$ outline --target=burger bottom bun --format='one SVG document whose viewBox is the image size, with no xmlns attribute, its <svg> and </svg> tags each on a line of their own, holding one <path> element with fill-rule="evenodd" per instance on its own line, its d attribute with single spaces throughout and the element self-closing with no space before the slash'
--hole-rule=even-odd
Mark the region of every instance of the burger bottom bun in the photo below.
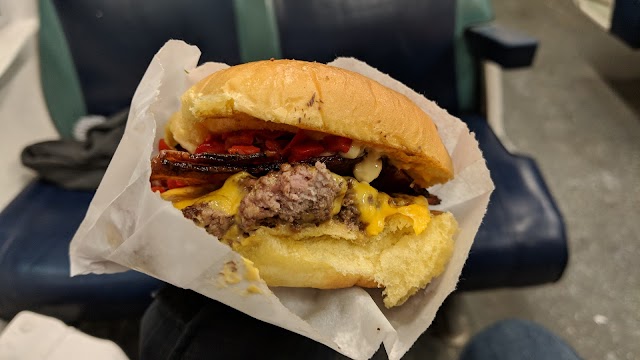
<svg viewBox="0 0 640 360">
<path fill-rule="evenodd" d="M 414 233 L 410 219 L 397 215 L 389 218 L 382 233 L 363 242 L 361 233 L 352 231 L 344 224 L 332 221 L 316 226 L 307 227 L 296 231 L 287 226 L 272 228 L 259 228 L 250 236 L 232 245 L 233 249 L 254 263 L 259 270 L 260 276 L 268 285 L 278 287 L 306 287 L 324 289 L 335 289 L 355 286 L 383 288 L 384 304 L 388 308 L 400 305 L 443 272 L 453 253 L 454 237 L 459 227 L 451 213 L 443 213 L 433 217 L 427 229 L 419 235 Z"/>
</svg>

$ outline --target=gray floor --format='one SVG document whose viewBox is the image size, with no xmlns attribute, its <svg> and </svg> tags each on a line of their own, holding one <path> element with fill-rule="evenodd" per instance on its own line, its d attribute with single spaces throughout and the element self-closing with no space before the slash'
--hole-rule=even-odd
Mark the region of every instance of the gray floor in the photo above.
<svg viewBox="0 0 640 360">
<path fill-rule="evenodd" d="M 497 22 L 526 32 L 540 39 L 540 47 L 532 69 L 509 72 L 504 75 L 505 97 L 505 127 L 509 138 L 521 152 L 531 155 L 537 160 L 564 215 L 569 234 L 570 264 L 560 283 L 533 288 L 465 294 L 461 298 L 462 313 L 475 331 L 499 319 L 513 317 L 535 320 L 562 336 L 586 359 L 640 359 L 640 270 L 637 263 L 640 253 L 640 222 L 637 217 L 640 207 L 640 50 L 634 52 L 600 29 L 578 11 L 570 1 L 545 0 L 537 1 L 494 0 Z"/>
</svg>

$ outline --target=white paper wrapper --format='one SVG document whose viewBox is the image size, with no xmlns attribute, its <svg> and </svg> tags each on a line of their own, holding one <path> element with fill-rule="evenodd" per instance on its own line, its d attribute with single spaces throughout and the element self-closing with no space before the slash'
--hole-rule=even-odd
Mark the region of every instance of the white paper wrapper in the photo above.
<svg viewBox="0 0 640 360">
<path fill-rule="evenodd" d="M 241 257 L 188 220 L 168 202 L 149 190 L 150 162 L 167 120 L 179 107 L 179 96 L 191 85 L 208 74 L 228 66 L 220 63 L 207 63 L 195 69 L 201 51 L 180 41 L 169 41 L 154 57 L 134 96 L 126 129 L 122 140 L 82 223 L 70 245 L 71 274 L 111 273 L 134 269 L 180 287 L 191 289 L 261 320 L 280 326 L 320 342 L 349 357 L 360 359 L 370 358 L 383 342 L 390 359 L 399 359 L 429 326 L 442 302 L 454 290 L 475 235 L 486 210 L 493 184 L 476 141 L 464 123 L 443 111 L 427 108 L 430 101 L 384 74 L 355 59 L 339 58 L 332 65 L 359 72 L 406 95 L 433 117 L 454 164 L 455 180 L 429 190 L 442 198 L 442 205 L 433 208 L 451 211 L 460 224 L 453 257 L 442 275 L 400 307 L 386 309 L 382 304 L 380 290 L 365 290 L 358 288 L 331 290 L 269 288 L 261 281 L 251 279 Z M 229 277 L 224 282 L 225 264 L 236 263 L 238 278 Z"/>
</svg>

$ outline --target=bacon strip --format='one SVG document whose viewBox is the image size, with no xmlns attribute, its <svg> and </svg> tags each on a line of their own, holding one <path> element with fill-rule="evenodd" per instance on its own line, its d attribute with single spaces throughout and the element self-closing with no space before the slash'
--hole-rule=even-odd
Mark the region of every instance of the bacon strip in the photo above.
<svg viewBox="0 0 640 360">
<path fill-rule="evenodd" d="M 270 154 L 262 152 L 258 153 L 245 155 L 241 154 L 226 154 L 204 153 L 191 154 L 185 151 L 179 151 L 170 150 L 166 151 L 161 151 L 158 156 L 163 159 L 169 160 L 175 162 L 179 161 L 197 164 L 216 165 L 222 165 L 233 164 L 242 165 L 266 163 L 277 161 L 279 159 L 275 153 Z"/>
<path fill-rule="evenodd" d="M 245 155 L 237 154 L 192 154 L 182 151 L 166 150 L 160 152 L 151 162 L 152 173 L 150 181 L 163 180 L 170 178 L 191 179 L 203 183 L 222 183 L 231 175 L 241 171 L 245 171 L 255 176 L 261 176 L 273 171 L 277 171 L 285 161 L 277 157 L 262 153 Z M 337 155 L 306 159 L 306 160 L 299 162 L 312 165 L 318 162 L 324 163 L 332 172 L 342 175 L 352 175 L 353 167 L 363 158 L 347 159 Z"/>
<path fill-rule="evenodd" d="M 427 189 L 421 188 L 414 186 L 412 178 L 404 171 L 396 167 L 389 163 L 388 159 L 384 159 L 382 169 L 380 175 L 375 180 L 371 182 L 371 186 L 379 190 L 389 194 L 398 193 L 413 195 L 420 195 L 425 197 L 430 205 L 436 205 L 440 204 L 440 199 L 436 196 L 429 193 Z"/>
</svg>

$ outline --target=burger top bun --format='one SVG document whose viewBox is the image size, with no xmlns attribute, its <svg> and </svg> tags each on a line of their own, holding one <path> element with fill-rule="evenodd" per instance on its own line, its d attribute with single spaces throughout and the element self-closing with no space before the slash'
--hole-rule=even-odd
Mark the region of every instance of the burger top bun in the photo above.
<svg viewBox="0 0 640 360">
<path fill-rule="evenodd" d="M 295 131 L 299 128 L 347 137 L 382 151 L 396 167 L 403 169 L 420 185 L 425 187 L 450 180 L 453 175 L 452 162 L 439 136 L 435 125 L 429 116 L 405 96 L 357 73 L 318 63 L 290 60 L 269 60 L 243 64 L 216 72 L 197 83 L 183 94 L 181 111 L 172 117 L 167 130 L 171 138 L 192 153 L 210 132 L 216 133 L 251 128 L 263 128 Z"/>
</svg>

